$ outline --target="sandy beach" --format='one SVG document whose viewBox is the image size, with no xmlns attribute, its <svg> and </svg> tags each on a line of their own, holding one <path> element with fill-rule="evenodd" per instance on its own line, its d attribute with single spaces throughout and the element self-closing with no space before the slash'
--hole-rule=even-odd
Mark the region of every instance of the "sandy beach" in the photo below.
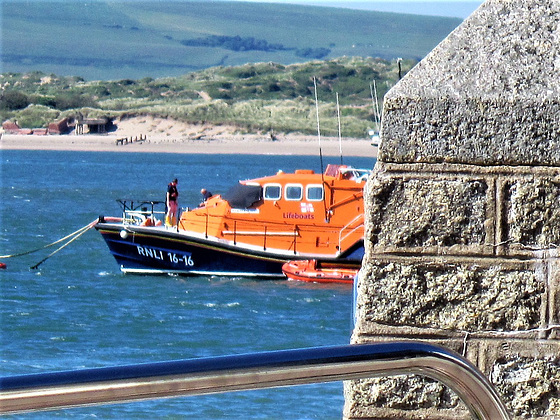
<svg viewBox="0 0 560 420">
<path fill-rule="evenodd" d="M 76 135 L 72 132 L 64 135 L 26 135 L 2 133 L 0 140 L 0 149 L 9 150 L 45 150 L 168 153 L 239 154 L 315 155 L 321 152 L 325 156 L 339 156 L 341 147 L 343 156 L 377 157 L 377 148 L 373 147 L 367 138 L 362 139 L 344 138 L 339 142 L 338 138 L 322 137 L 305 135 L 276 133 L 274 141 L 269 133 L 241 134 L 235 127 L 187 124 L 169 120 L 146 117 L 137 117 L 116 122 L 117 130 L 105 135 L 88 134 Z"/>
</svg>

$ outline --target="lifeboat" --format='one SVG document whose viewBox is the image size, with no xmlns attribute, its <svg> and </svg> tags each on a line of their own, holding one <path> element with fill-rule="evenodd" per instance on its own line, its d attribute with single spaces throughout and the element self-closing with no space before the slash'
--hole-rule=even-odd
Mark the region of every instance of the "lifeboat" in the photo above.
<svg viewBox="0 0 560 420">
<path fill-rule="evenodd" d="M 282 270 L 285 276 L 292 280 L 322 283 L 343 283 L 352 284 L 359 269 L 338 267 L 321 267 L 316 260 L 297 260 L 295 261 L 290 261 L 282 265 Z"/>
<path fill-rule="evenodd" d="M 240 181 L 225 193 L 212 196 L 198 207 L 182 213 L 174 226 L 169 227 L 156 222 L 165 216 L 164 210 L 156 210 L 163 202 L 119 200 L 122 207 L 122 218 L 101 216 L 96 226 L 123 272 L 159 274 L 186 274 L 232 276 L 283 277 L 282 264 L 295 260 L 315 260 L 323 264 L 359 268 L 364 252 L 363 244 L 364 226 L 363 188 L 371 171 L 343 165 L 328 165 L 323 174 L 309 170 L 297 170 L 292 173 L 279 172 L 270 176 Z"/>
</svg>

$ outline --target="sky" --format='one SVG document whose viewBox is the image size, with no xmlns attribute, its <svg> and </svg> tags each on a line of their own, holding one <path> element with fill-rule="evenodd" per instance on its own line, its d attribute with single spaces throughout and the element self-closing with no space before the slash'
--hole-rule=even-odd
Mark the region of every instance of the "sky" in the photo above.
<svg viewBox="0 0 560 420">
<path fill-rule="evenodd" d="M 309 5 L 352 8 L 360 10 L 371 10 L 387 12 L 419 14 L 428 15 L 454 17 L 465 19 L 477 8 L 484 2 L 481 0 L 368 0 L 296 0 L 238 0 L 236 1 L 244 1 L 278 3 Z"/>
</svg>

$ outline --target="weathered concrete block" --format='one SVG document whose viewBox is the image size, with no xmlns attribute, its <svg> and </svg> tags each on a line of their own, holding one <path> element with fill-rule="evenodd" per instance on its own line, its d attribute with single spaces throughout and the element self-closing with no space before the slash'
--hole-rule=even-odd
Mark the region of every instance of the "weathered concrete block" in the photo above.
<svg viewBox="0 0 560 420">
<path fill-rule="evenodd" d="M 367 217 L 369 222 L 366 236 L 373 247 L 373 251 L 396 251 L 405 249 L 409 251 L 419 248 L 423 250 L 427 247 L 439 249 L 454 247 L 455 252 L 464 247 L 472 251 L 485 245 L 487 234 L 488 202 L 492 198 L 487 196 L 488 187 L 485 178 L 476 179 L 452 175 L 429 178 L 422 176 L 395 174 L 378 172 L 376 177 L 372 178 L 368 184 L 366 198 L 369 208 Z"/>
<path fill-rule="evenodd" d="M 352 405 L 346 407 L 346 418 L 402 419 L 403 412 L 408 414 L 409 419 L 422 419 L 433 418 L 436 414 L 438 419 L 469 419 L 470 415 L 462 403 L 452 391 L 436 381 L 421 377 L 410 375 L 354 381 L 352 387 L 345 386 L 346 398 L 353 401 Z"/>
<path fill-rule="evenodd" d="M 397 260 L 390 262 L 377 259 L 363 261 L 364 279 L 360 282 L 357 309 L 360 315 L 357 328 L 362 330 L 366 327 L 359 324 L 383 324 L 395 326 L 408 326 L 469 332 L 480 331 L 521 331 L 539 328 L 541 324 L 541 306 L 546 287 L 543 281 L 531 266 L 513 268 L 497 264 L 485 267 L 474 262 L 468 263 L 437 261 L 433 258 L 429 261 L 409 261 Z"/>
<path fill-rule="evenodd" d="M 560 113 L 560 104 L 555 100 L 547 100 L 537 103 L 532 99 L 530 105 L 490 98 L 481 98 L 475 102 L 452 98 L 421 100 L 414 98 L 392 97 L 398 93 L 391 90 L 391 96 L 385 99 L 381 146 L 378 155 L 383 161 L 400 163 L 413 162 L 435 163 L 440 162 L 490 165 L 498 162 L 505 165 L 560 165 L 560 122 L 555 116 Z M 529 101 L 525 97 L 518 101 Z M 406 85 L 407 79 L 401 81 Z"/>
<path fill-rule="evenodd" d="M 560 41 L 560 2 L 552 0 L 543 1 L 525 0 L 488 0 L 400 81 L 385 97 L 381 135 L 380 159 L 386 162 L 448 162 L 492 165 L 497 162 L 507 165 L 560 165 L 560 100 Z"/>
<path fill-rule="evenodd" d="M 556 181 L 548 177 L 516 180 L 509 183 L 505 192 L 507 201 L 507 231 L 506 240 L 514 244 L 519 244 L 526 247 L 543 249 L 560 246 L 560 181 Z"/>
<path fill-rule="evenodd" d="M 490 377 L 505 400 L 509 401 L 509 408 L 513 415 L 526 418 L 531 417 L 559 418 L 560 414 L 560 391 L 559 387 L 560 375 L 560 361 L 558 357 L 536 358 L 514 356 L 497 360 L 493 367 Z"/>
</svg>

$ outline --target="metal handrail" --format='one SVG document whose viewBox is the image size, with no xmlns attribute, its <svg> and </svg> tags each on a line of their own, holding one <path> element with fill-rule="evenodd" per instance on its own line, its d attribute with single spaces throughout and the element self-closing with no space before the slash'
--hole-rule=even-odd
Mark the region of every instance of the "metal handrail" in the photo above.
<svg viewBox="0 0 560 420">
<path fill-rule="evenodd" d="M 423 343 L 410 341 L 300 349 L 133 365 L 26 375 L 0 378 L 0 413 L 9 414 L 99 404 L 247 390 L 344 380 L 407 374 L 418 374 L 438 380 L 456 392 L 475 418 L 493 420 L 510 418 L 504 405 L 488 379 L 473 365 L 461 356 L 447 349 Z"/>
<path fill-rule="evenodd" d="M 364 228 L 363 214 L 359 214 L 342 228 L 339 233 L 339 249 L 344 251 L 343 242 L 361 228 Z M 353 228 L 349 227 L 361 218 L 361 223 Z M 347 229 L 348 233 L 344 233 Z"/>
</svg>

